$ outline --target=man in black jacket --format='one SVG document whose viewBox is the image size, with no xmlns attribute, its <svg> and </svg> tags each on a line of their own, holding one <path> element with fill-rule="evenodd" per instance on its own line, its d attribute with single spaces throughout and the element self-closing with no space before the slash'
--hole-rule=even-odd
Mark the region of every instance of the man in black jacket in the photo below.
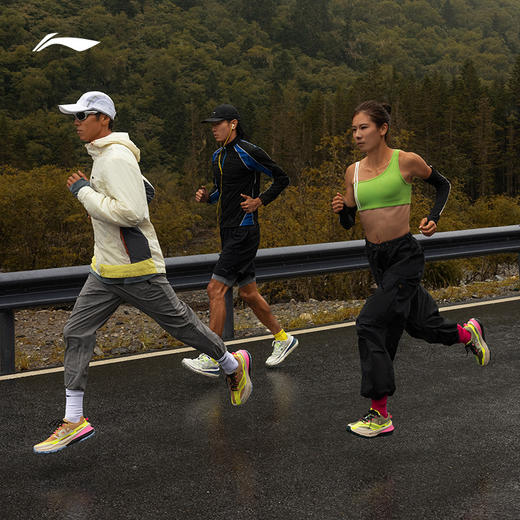
<svg viewBox="0 0 520 520">
<path fill-rule="evenodd" d="M 217 204 L 217 217 L 219 221 L 222 251 L 207 289 L 210 302 L 210 329 L 222 337 L 226 314 L 225 293 L 237 283 L 239 294 L 259 319 L 274 334 L 273 351 L 266 361 L 267 366 L 272 367 L 280 364 L 298 345 L 298 340 L 285 332 L 271 311 L 270 307 L 258 291 L 255 279 L 254 259 L 259 246 L 260 236 L 258 220 L 258 208 L 273 201 L 289 183 L 288 176 L 261 148 L 245 140 L 238 110 L 230 104 L 218 105 L 204 123 L 212 123 L 212 131 L 216 141 L 223 144 L 213 155 L 212 161 L 214 181 L 214 188 L 209 192 L 204 185 L 197 190 L 195 197 L 198 202 Z M 182 362 L 185 367 L 197 373 L 211 377 L 219 377 L 219 365 L 205 353 L 194 359 L 185 358 Z M 260 194 L 260 182 L 262 172 L 274 180 L 265 191 Z"/>
</svg>

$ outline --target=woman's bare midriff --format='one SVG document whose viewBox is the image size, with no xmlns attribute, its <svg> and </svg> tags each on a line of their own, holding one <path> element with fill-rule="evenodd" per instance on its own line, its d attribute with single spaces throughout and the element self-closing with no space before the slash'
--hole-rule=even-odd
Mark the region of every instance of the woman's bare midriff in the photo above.
<svg viewBox="0 0 520 520">
<path fill-rule="evenodd" d="M 377 244 L 395 239 L 407 234 L 410 230 L 409 219 L 410 221 L 410 204 L 359 211 L 360 220 L 365 233 L 366 239 L 370 242 Z"/>
</svg>

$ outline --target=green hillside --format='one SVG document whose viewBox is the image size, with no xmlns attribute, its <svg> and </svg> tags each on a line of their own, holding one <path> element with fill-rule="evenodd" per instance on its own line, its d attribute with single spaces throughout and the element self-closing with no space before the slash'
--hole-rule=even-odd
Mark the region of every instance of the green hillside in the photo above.
<svg viewBox="0 0 520 520">
<path fill-rule="evenodd" d="M 292 145 L 315 145 L 318 138 L 305 140 L 308 133 L 339 132 L 348 128 L 348 112 L 353 100 L 334 103 L 330 96 L 352 94 L 356 101 L 364 96 L 356 86 L 378 63 L 382 68 L 376 95 L 389 99 L 397 95 L 389 77 L 395 76 L 415 80 L 437 73 L 450 82 L 470 59 L 475 65 L 477 77 L 487 86 L 508 77 L 519 49 L 520 4 L 513 0 L 320 0 L 234 0 L 126 1 L 121 0 L 56 2 L 48 0 L 16 2 L 4 0 L 0 21 L 1 118 L 0 129 L 8 144 L 2 147 L 1 162 L 24 168 L 50 163 L 69 166 L 80 160 L 74 137 L 64 130 L 64 120 L 56 111 L 56 104 L 76 99 L 84 90 L 101 89 L 113 95 L 119 110 L 119 128 L 128 129 L 142 148 L 145 166 L 163 165 L 177 171 L 197 159 L 205 135 L 197 121 L 217 102 L 227 99 L 241 108 L 254 136 L 259 136 L 267 147 L 277 130 L 264 120 L 274 117 L 273 108 L 281 104 L 294 132 L 310 126 Z M 81 54 L 56 45 L 36 54 L 30 51 L 49 32 L 99 40 L 103 43 Z M 314 114 L 301 115 L 309 103 L 322 103 L 322 96 L 328 100 L 334 121 L 316 119 Z"/>
<path fill-rule="evenodd" d="M 469 202 L 502 194 L 515 197 L 519 186 L 520 126 L 520 2 L 514 0 L 103 0 L 58 2 L 54 0 L 3 0 L 0 16 L 0 179 L 8 175 L 1 187 L 2 204 L 10 204 L 15 186 L 22 205 L 34 195 L 34 178 L 59 179 L 78 166 L 88 173 L 89 160 L 71 127 L 71 120 L 58 112 L 56 104 L 74 102 L 86 90 L 103 90 L 114 98 L 118 112 L 115 130 L 128 131 L 142 152 L 142 169 L 160 188 L 154 217 L 167 256 L 192 251 L 198 235 L 215 225 L 212 209 L 188 204 L 195 186 L 209 181 L 209 159 L 215 146 L 207 127 L 199 122 L 218 102 L 231 102 L 240 109 L 251 139 L 271 154 L 287 171 L 298 194 L 285 196 L 287 204 L 307 204 L 310 194 L 321 204 L 290 223 L 284 210 L 270 226 L 266 210 L 264 244 L 276 245 L 276 225 L 294 228 L 293 242 L 341 239 L 335 227 L 317 237 L 312 229 L 298 228 L 300 221 L 312 222 L 312 210 L 318 220 L 330 213 L 325 201 L 340 187 L 346 163 L 355 157 L 348 132 L 352 110 L 362 99 L 375 98 L 392 103 L 392 145 L 415 151 L 449 177 Z M 56 251 L 47 255 L 31 250 L 35 237 L 26 237 L 29 253 L 11 252 L 10 261 L 0 250 L 0 268 L 22 268 L 17 258 L 33 258 L 22 265 L 37 266 L 84 262 L 88 251 L 60 239 Z M 101 40 L 101 44 L 81 53 L 56 45 L 35 54 L 32 49 L 47 33 Z M 30 217 L 52 227 L 53 205 L 42 199 L 39 212 Z M 0 216 L 0 233 L 10 237 L 19 208 Z M 74 232 L 74 219 L 82 216 L 80 208 L 64 228 L 55 229 L 56 236 Z M 277 201 L 269 210 L 276 214 L 282 203 Z M 49 186 L 48 197 L 62 197 Z M 214 246 L 204 240 L 206 250 Z"/>
</svg>

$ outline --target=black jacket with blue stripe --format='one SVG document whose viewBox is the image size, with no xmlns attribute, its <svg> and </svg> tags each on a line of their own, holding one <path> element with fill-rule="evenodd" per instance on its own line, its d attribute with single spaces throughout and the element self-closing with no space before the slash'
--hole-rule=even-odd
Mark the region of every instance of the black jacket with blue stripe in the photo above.
<svg viewBox="0 0 520 520">
<path fill-rule="evenodd" d="M 275 199 L 289 183 L 289 179 L 286 173 L 270 158 L 266 152 L 256 145 L 237 137 L 236 139 L 214 152 L 212 162 L 214 181 L 214 188 L 210 191 L 209 203 L 218 203 L 220 198 L 220 227 L 224 228 L 254 225 L 258 223 L 258 212 L 250 213 L 244 212 L 240 205 L 245 199 L 240 194 L 245 194 L 255 198 L 259 197 L 263 205 L 267 205 Z M 260 179 L 262 172 L 274 180 L 265 191 L 260 194 Z"/>
</svg>

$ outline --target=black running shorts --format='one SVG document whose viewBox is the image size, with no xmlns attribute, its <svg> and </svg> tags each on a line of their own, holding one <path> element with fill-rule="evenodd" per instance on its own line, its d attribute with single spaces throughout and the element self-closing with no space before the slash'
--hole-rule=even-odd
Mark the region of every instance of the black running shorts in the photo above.
<svg viewBox="0 0 520 520">
<path fill-rule="evenodd" d="M 260 232 L 258 224 L 251 226 L 247 226 L 228 228 L 221 228 L 220 232 L 222 248 L 218 261 L 213 270 L 213 274 L 212 278 L 230 287 L 236 284 L 241 287 L 255 281 L 255 271 L 254 260 L 259 246 L 260 236 Z"/>
</svg>

